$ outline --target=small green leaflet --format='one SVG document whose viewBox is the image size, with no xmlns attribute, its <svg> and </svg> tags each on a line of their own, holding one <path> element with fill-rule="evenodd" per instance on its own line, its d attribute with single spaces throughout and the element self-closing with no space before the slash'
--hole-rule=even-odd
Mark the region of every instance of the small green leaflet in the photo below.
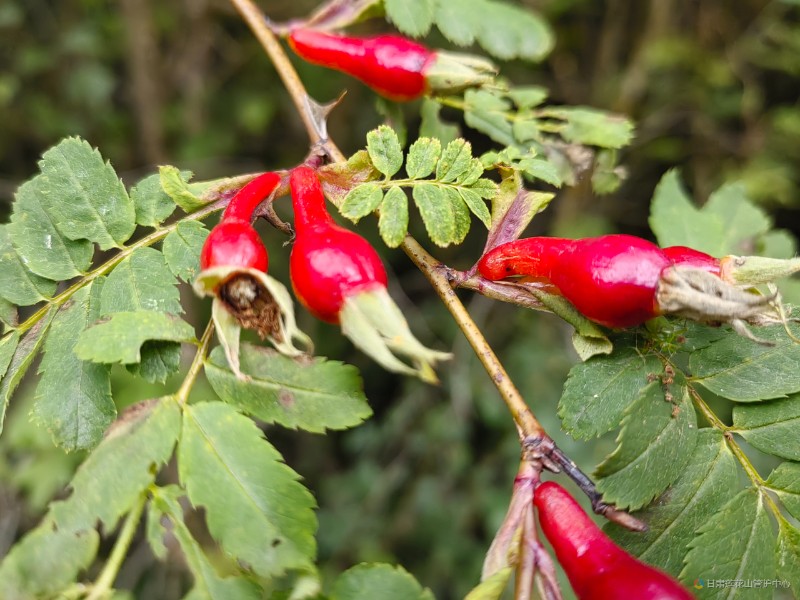
<svg viewBox="0 0 800 600">
<path fill-rule="evenodd" d="M 383 199 L 383 192 L 379 184 L 372 182 L 358 186 L 352 189 L 345 198 L 340 209 L 342 215 L 355 222 L 375 211 L 380 206 Z"/>
<path fill-rule="evenodd" d="M 237 413 L 234 408 L 218 401 L 188 406 L 185 410 L 183 432 L 178 449 L 179 474 L 194 506 L 204 506 L 209 530 L 225 551 L 235 559 L 249 565 L 259 576 L 270 577 L 281 574 L 290 569 L 311 569 L 316 555 L 314 500 L 309 491 L 298 482 L 299 476 L 282 461 L 282 457 L 265 439 L 253 421 Z"/>
<path fill-rule="evenodd" d="M 192 535 L 185 523 L 182 508 L 177 499 L 183 491 L 175 485 L 154 490 L 148 513 L 148 539 L 157 556 L 163 558 L 167 555 L 162 539 L 166 531 L 161 522 L 163 518 L 170 519 L 172 533 L 180 545 L 189 568 L 195 579 L 195 585 L 184 600 L 257 600 L 263 597 L 255 583 L 242 577 L 221 577 L 211 563 L 200 545 Z"/>
<path fill-rule="evenodd" d="M 763 210 L 749 200 L 745 186 L 741 183 L 730 183 L 721 186 L 710 195 L 702 210 L 716 216 L 722 224 L 722 228 L 725 233 L 721 247 L 715 256 L 731 253 L 741 254 L 748 252 L 752 245 L 752 240 L 767 233 L 772 226 L 772 221 Z"/>
<path fill-rule="evenodd" d="M 421 137 L 434 138 L 445 144 L 460 136 L 460 130 L 458 126 L 453 124 L 444 122 L 440 117 L 441 108 L 441 104 L 429 99 L 424 99 L 420 111 L 421 120 L 419 134 Z M 445 4 L 450 5 L 454 3 L 439 3 L 440 5 Z"/>
<path fill-rule="evenodd" d="M 442 189 L 446 198 L 450 203 L 453 210 L 454 222 L 454 230 L 453 243 L 461 245 L 469 231 L 471 223 L 471 218 L 470 211 L 456 188 L 444 187 Z"/>
<path fill-rule="evenodd" d="M 413 187 L 413 197 L 416 205 L 419 210 L 428 233 L 432 241 L 438 246 L 445 247 L 453 241 L 455 233 L 455 217 L 452 206 L 446 197 L 443 190 L 433 183 L 422 183 Z"/>
<path fill-rule="evenodd" d="M 473 13 L 477 18 L 465 20 L 467 24 L 476 24 L 474 33 L 479 44 L 488 52 L 498 58 L 506 60 L 514 58 L 519 58 L 534 61 L 541 61 L 549 54 L 554 45 L 554 38 L 551 28 L 543 18 L 528 8 L 523 8 L 504 2 L 489 0 L 468 0 L 467 6 L 460 2 L 461 14 Z"/>
<path fill-rule="evenodd" d="M 800 431 L 800 394 L 796 394 L 787 399 L 754 405 L 735 406 L 733 412 L 733 419 L 734 431 L 743 437 L 749 444 L 765 453 L 791 460 L 800 461 L 800 444 L 798 444 L 798 431 Z"/>
<path fill-rule="evenodd" d="M 135 208 L 122 183 L 109 163 L 104 162 L 100 154 L 81 138 L 68 138 L 44 153 L 39 165 L 41 171 L 47 182 L 47 193 L 42 196 L 42 203 L 57 228 L 70 240 L 86 239 L 97 243 L 102 250 L 119 247 L 131 236 L 135 228 Z"/>
<path fill-rule="evenodd" d="M 734 496 L 727 504 L 700 527 L 699 534 L 691 543 L 680 578 L 685 584 L 696 579 L 711 580 L 735 580 L 745 573 L 751 573 L 759 578 L 774 579 L 776 570 L 775 538 L 763 498 L 759 492 L 753 489 L 747 489 Z M 772 599 L 772 590 L 768 588 L 757 589 L 731 588 L 706 588 L 697 592 L 700 598 L 750 599 L 759 598 Z"/>
<path fill-rule="evenodd" d="M 93 244 L 87 240 L 72 240 L 64 236 L 57 228 L 52 218 L 43 205 L 44 199 L 51 191 L 47 179 L 40 175 L 21 186 L 17 191 L 10 223 L 8 227 L 15 248 L 29 270 L 37 275 L 58 281 L 69 279 L 83 274 L 90 266 L 94 249 Z"/>
<path fill-rule="evenodd" d="M 20 337 L 18 331 L 12 331 L 3 336 L 0 340 L 0 381 L 2 380 L 6 373 L 16 350 Z"/>
<path fill-rule="evenodd" d="M 128 511 L 147 487 L 153 482 L 158 469 L 169 460 L 181 428 L 180 408 L 171 396 L 159 399 L 141 402 L 126 409 L 108 432 L 105 438 L 81 465 L 71 483 L 72 492 L 69 499 L 51 504 L 50 515 L 59 528 L 69 531 L 93 529 L 99 519 L 107 533 L 112 531 L 120 517 Z"/>
<path fill-rule="evenodd" d="M 512 125 L 509 119 L 509 113 L 512 109 L 511 104 L 496 93 L 485 90 L 466 90 L 464 97 L 465 108 L 464 113 L 464 118 L 467 125 L 485 134 L 496 142 L 505 146 L 513 146 L 516 142 Z"/>
<path fill-rule="evenodd" d="M 367 133 L 367 151 L 372 162 L 376 169 L 388 178 L 391 177 L 399 171 L 403 163 L 403 152 L 397 134 L 389 127 L 381 124 L 378 128 Z"/>
<path fill-rule="evenodd" d="M 576 439 L 587 439 L 601 435 L 619 426 L 626 409 L 635 402 L 651 377 L 663 373 L 663 366 L 654 355 L 641 355 L 632 345 L 617 343 L 613 354 L 606 356 L 596 356 L 582 363 L 576 364 L 570 371 L 559 405 L 558 414 L 565 429 Z"/>
<path fill-rule="evenodd" d="M 424 36 L 428 33 L 433 22 L 436 0 L 384 0 L 384 5 L 387 17 L 402 33 L 414 37 Z"/>
<path fill-rule="evenodd" d="M 627 118 L 607 112 L 589 108 L 579 107 L 560 107 L 558 108 L 549 108 L 542 111 L 543 116 L 562 120 L 564 123 L 559 133 L 566 141 L 605 148 L 620 148 L 628 145 L 633 137 L 633 123 Z"/>
<path fill-rule="evenodd" d="M 545 87 L 534 85 L 528 86 L 520 86 L 510 89 L 507 93 L 508 97 L 513 101 L 516 106 L 522 109 L 527 109 L 536 107 L 543 103 L 548 96 L 548 91 Z"/>
<path fill-rule="evenodd" d="M 340 575 L 334 584 L 330 600 L 371 600 L 379 598 L 383 600 L 434 600 L 434 596 L 430 590 L 421 586 L 412 575 L 399 566 L 377 563 L 364 563 L 349 569 Z"/>
<path fill-rule="evenodd" d="M 766 484 L 775 492 L 788 512 L 797 519 L 800 519 L 800 463 L 792 462 L 783 462 L 770 475 Z"/>
<path fill-rule="evenodd" d="M 163 243 L 163 255 L 170 270 L 175 276 L 186 282 L 192 282 L 199 271 L 199 258 L 201 250 L 209 232 L 202 223 L 195 221 L 183 221 L 178 223 L 176 229 L 169 233 Z"/>
<path fill-rule="evenodd" d="M 82 332 L 75 347 L 75 353 L 83 360 L 102 363 L 112 363 L 119 362 L 123 364 L 136 363 L 141 361 L 140 349 L 147 340 L 165 340 L 179 342 L 195 342 L 194 331 L 191 325 L 173 315 L 148 311 L 134 311 L 132 312 L 118 312 Z"/>
<path fill-rule="evenodd" d="M 413 143 L 409 149 L 406 161 L 406 170 L 407 174 L 410 179 L 419 179 L 427 177 L 433 173 L 441 156 L 442 149 L 440 140 L 433 138 L 421 137 Z"/>
<path fill-rule="evenodd" d="M 605 530 L 617 543 L 642 560 L 673 574 L 680 573 L 689 542 L 694 538 L 696 530 L 711 518 L 730 497 L 731 490 L 735 490 L 738 484 L 737 463 L 727 446 L 720 431 L 710 428 L 698 431 L 696 447 L 683 472 L 663 496 L 645 509 L 633 514 L 649 526 L 648 532 L 632 532 L 612 523 L 606 525 Z"/>
<path fill-rule="evenodd" d="M 408 201 L 405 193 L 399 186 L 391 186 L 384 196 L 380 207 L 379 226 L 379 232 L 384 242 L 388 247 L 393 248 L 400 246 L 404 239 L 407 232 L 409 219 L 408 208 Z"/>
<path fill-rule="evenodd" d="M 777 558 L 778 559 L 777 570 L 778 578 L 789 583 L 789 587 L 794 590 L 800 589 L 800 531 L 780 515 L 778 516 L 779 528 Z"/>
<path fill-rule="evenodd" d="M 8 225 L 0 225 L 0 279 L 4 283 L 0 287 L 0 295 L 12 304 L 19 306 L 28 306 L 50 298 L 54 295 L 57 286 L 56 282 L 31 273 L 26 267 L 18 253 L 12 244 Z"/>
<path fill-rule="evenodd" d="M 782 397 L 800 390 L 800 370 L 796 368 L 800 358 L 800 345 L 789 338 L 783 328 L 778 325 L 756 329 L 756 335 L 775 344 L 774 346 L 766 346 L 745 340 L 735 335 L 729 335 L 691 354 L 689 362 L 692 380 L 716 394 L 737 402 L 756 402 L 766 399 Z M 790 326 L 796 337 L 800 332 L 798 326 Z"/>
<path fill-rule="evenodd" d="M 2 432 L 5 415 L 12 395 L 37 353 L 43 341 L 54 316 L 56 312 L 52 307 L 47 312 L 19 341 L 16 345 L 12 357 L 5 370 L 5 374 L 0 381 L 0 434 Z"/>
<path fill-rule="evenodd" d="M 320 433 L 328 429 L 344 429 L 358 425 L 372 414 L 363 391 L 362 381 L 356 368 L 346 364 L 321 358 L 295 360 L 268 349 L 244 343 L 240 349 L 241 369 L 250 378 L 245 381 L 236 377 L 230 370 L 221 347 L 215 348 L 205 365 L 206 375 L 214 390 L 222 400 L 263 421 L 270 423 L 275 422 L 290 428 L 298 428 Z"/>
<path fill-rule="evenodd" d="M 451 141 L 445 148 L 436 166 L 436 180 L 445 183 L 455 182 L 469 171 L 473 165 L 472 159 L 471 144 L 462 138 Z"/>
<path fill-rule="evenodd" d="M 90 301 L 91 285 L 76 292 L 68 302 L 60 308 L 52 323 L 44 345 L 44 355 L 39 367 L 40 378 L 36 387 L 35 400 L 32 417 L 49 431 L 56 445 L 69 452 L 94 447 L 116 415 L 116 408 L 111 395 L 111 384 L 108 366 L 82 361 L 74 354 L 73 349 L 80 333 L 96 318 L 97 307 Z"/>
<path fill-rule="evenodd" d="M 16 543 L 0 564 L 0 597 L 11 600 L 33 600 L 37 598 L 53 597 L 76 580 L 78 574 L 89 566 L 95 557 L 99 543 L 99 536 L 94 529 L 74 532 L 55 529 L 51 520 L 47 519 Z"/>
<path fill-rule="evenodd" d="M 164 254 L 153 248 L 143 247 L 137 249 L 120 263 L 108 276 L 102 290 L 100 314 L 104 316 L 117 312 L 141 310 L 179 314 L 183 311 L 178 290 L 176 286 L 177 281 L 167 265 Z"/>
<path fill-rule="evenodd" d="M 159 169 L 159 179 L 162 190 L 171 198 L 173 202 L 182 208 L 187 213 L 191 212 L 205 205 L 209 202 L 204 200 L 191 191 L 187 182 L 186 173 L 179 171 L 175 166 L 161 166 Z"/>
<path fill-rule="evenodd" d="M 157 227 L 174 212 L 177 204 L 166 194 L 161 186 L 161 176 L 157 173 L 149 176 L 138 182 L 131 190 L 130 195 L 134 204 L 137 224 L 148 227 Z M 191 178 L 191 172 L 185 171 L 179 173 L 185 182 Z"/>
<path fill-rule="evenodd" d="M 469 188 L 457 188 L 457 191 L 461 198 L 472 213 L 481 220 L 481 221 L 488 229 L 491 224 L 491 216 L 488 208 L 482 197 L 476 192 Z"/>
<path fill-rule="evenodd" d="M 665 401 L 665 391 L 660 381 L 654 381 L 646 386 L 637 400 L 626 409 L 620 433 L 617 439 L 618 447 L 596 470 L 598 491 L 602 493 L 605 500 L 623 508 L 637 509 L 649 503 L 680 476 L 695 447 L 697 439 L 697 426 L 696 415 L 687 389 L 679 384 L 668 386 L 673 398 L 671 402 Z"/>
<path fill-rule="evenodd" d="M 164 383 L 168 377 L 180 370 L 181 344 L 177 342 L 161 341 L 146 341 L 141 347 L 141 362 L 126 364 L 126 369 L 132 374 L 140 377 L 151 383 Z"/>
</svg>

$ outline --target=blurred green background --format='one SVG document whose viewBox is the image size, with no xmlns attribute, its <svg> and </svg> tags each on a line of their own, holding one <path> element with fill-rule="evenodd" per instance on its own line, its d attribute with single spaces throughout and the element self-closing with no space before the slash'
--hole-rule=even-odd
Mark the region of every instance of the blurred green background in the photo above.
<svg viewBox="0 0 800 600">
<path fill-rule="evenodd" d="M 796 0 L 529 0 L 523 3 L 545 15 L 556 33 L 556 49 L 543 64 L 507 63 L 501 69 L 515 83 L 547 86 L 553 103 L 592 106 L 625 113 L 637 122 L 636 140 L 620 154 L 629 177 L 615 194 L 598 198 L 587 181 L 561 191 L 549 210 L 534 221 L 530 232 L 576 236 L 618 231 L 647 235 L 648 202 L 664 171 L 677 166 L 698 202 L 725 181 L 742 180 L 754 199 L 775 215 L 777 225 L 799 233 L 800 177 L 800 3 Z M 201 179 L 294 165 L 308 152 L 305 132 L 271 64 L 230 5 L 222 0 L 119 0 L 2 0 L 0 10 L 0 211 L 5 219 L 17 185 L 35 173 L 38 156 L 65 136 L 80 135 L 99 148 L 129 186 L 166 162 L 192 171 Z M 455 353 L 436 388 L 385 373 L 355 351 L 335 330 L 301 313 L 301 326 L 315 338 L 319 353 L 360 366 L 376 417 L 355 430 L 323 436 L 268 427 L 267 434 L 315 493 L 320 507 L 320 565 L 332 574 L 363 560 L 400 562 L 443 599 L 462 597 L 478 580 L 482 559 L 507 505 L 519 454 L 515 429 L 493 386 L 426 282 L 399 250 L 382 252 L 393 276 L 391 291 L 423 342 Z M 554 318 L 464 294 L 468 307 L 549 433 L 588 472 L 613 448 L 613 434 L 592 443 L 575 443 L 561 432 L 555 410 L 566 374 L 577 359 L 569 342 L 571 331 Z M 40 518 L 46 502 L 60 494 L 81 456 L 65 456 L 27 419 L 30 384 L 19 392 L 0 444 L 0 555 Z M 330 135 L 347 154 L 363 146 L 365 133 L 384 120 L 368 89 L 340 74 L 296 63 L 312 96 L 328 102 L 346 88 L 349 92 L 331 120 Z M 117 583 L 142 598 L 177 598 L 187 589 L 188 578 L 176 549 L 169 564 L 158 563 L 142 540 L 136 543 Z M 174 389 L 178 381 L 151 387 L 119 370 L 115 372 L 115 395 L 121 406 Z M 453 267 L 467 268 L 478 258 L 484 240 L 477 224 L 462 247 L 433 252 Z M 307 0 L 266 0 L 260 4 L 275 21 L 303 16 L 317 4 Z M 288 252 L 279 233 L 263 228 L 271 253 L 271 273 L 285 281 Z M 199 324 L 209 308 L 184 289 L 187 310 Z M 419 123 L 417 104 L 402 108 L 412 137 Z M 464 130 L 478 152 L 492 147 L 486 137 Z M 375 222 L 366 218 L 358 230 L 377 242 Z M 359 26 L 361 31 L 388 31 L 386 23 L 375 21 Z M 211 391 L 199 385 L 195 398 L 210 397 Z M 447 42 L 433 34 L 427 43 L 445 46 Z M 444 110 L 445 117 L 458 123 L 460 114 Z"/>
</svg>

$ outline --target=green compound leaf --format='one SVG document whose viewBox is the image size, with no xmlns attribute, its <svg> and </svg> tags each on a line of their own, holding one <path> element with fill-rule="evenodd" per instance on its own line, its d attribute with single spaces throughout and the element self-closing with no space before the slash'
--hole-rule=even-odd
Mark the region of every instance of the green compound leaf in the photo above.
<svg viewBox="0 0 800 600">
<path fill-rule="evenodd" d="M 397 134 L 389 127 L 381 124 L 378 128 L 367 133 L 367 151 L 372 162 L 375 168 L 384 175 L 389 178 L 398 172 L 402 166 L 403 162 L 403 152 Z"/>
<path fill-rule="evenodd" d="M 167 265 L 164 254 L 153 248 L 143 247 L 136 250 L 126 258 L 110 273 L 102 290 L 100 311 L 103 316 L 118 312 L 139 310 L 179 314 L 184 311 L 181 306 L 179 292 L 176 286 L 177 281 Z"/>
<path fill-rule="evenodd" d="M 748 489 L 739 493 L 699 528 L 697 537 L 690 543 L 690 547 L 680 579 L 687 583 L 696 579 L 711 580 L 732 580 L 741 579 L 743 574 L 752 574 L 755 578 L 774 579 L 776 570 L 775 538 L 763 497 L 755 489 Z M 741 592 L 734 592 L 734 588 L 722 588 L 701 593 L 703 598 L 727 598 L 772 599 L 772 590 L 768 588 L 746 590 Z"/>
<path fill-rule="evenodd" d="M 620 507 L 636 509 L 646 505 L 662 492 L 680 476 L 695 447 L 697 439 L 697 426 L 696 415 L 686 387 L 677 384 L 668 386 L 673 401 L 667 402 L 661 381 L 654 381 L 646 386 L 637 400 L 627 409 L 617 441 L 619 446 L 596 470 L 598 491 L 602 493 L 605 501 L 613 503 Z"/>
<path fill-rule="evenodd" d="M 652 376 L 660 374 L 664 368 L 654 355 L 641 355 L 633 347 L 623 344 L 616 344 L 613 354 L 606 356 L 596 356 L 582 363 L 576 364 L 570 371 L 559 405 L 558 414 L 565 429 L 576 439 L 587 439 L 598 436 L 618 427 L 627 408 L 634 403 Z"/>
<path fill-rule="evenodd" d="M 560 107 L 558 108 L 549 108 L 543 111 L 544 116 L 561 120 L 565 123 L 558 133 L 568 142 L 590 145 L 605 148 L 620 148 L 629 144 L 633 136 L 633 123 L 626 118 L 599 110 L 580 107 Z"/>
<path fill-rule="evenodd" d="M 694 381 L 716 394 L 737 402 L 753 402 L 782 397 L 800 390 L 800 370 L 796 368 L 800 357 L 800 345 L 791 340 L 781 326 L 771 326 L 757 329 L 758 336 L 775 344 L 770 346 L 749 342 L 736 335 L 729 335 L 691 354 L 689 362 Z M 800 327 L 790 326 L 795 336 L 800 335 Z"/>
<path fill-rule="evenodd" d="M 383 192 L 379 184 L 370 182 L 358 186 L 352 189 L 346 196 L 340 210 L 341 214 L 347 218 L 355 222 L 375 211 L 381 204 L 383 197 Z"/>
<path fill-rule="evenodd" d="M 511 109 L 510 103 L 497 95 L 485 90 L 466 90 L 464 97 L 465 107 L 464 118 L 467 125 L 485 134 L 496 142 L 505 146 L 510 146 L 516 143 L 512 125 L 508 119 L 507 114 Z"/>
<path fill-rule="evenodd" d="M 453 241 L 455 234 L 455 217 L 451 203 L 442 189 L 435 184 L 422 183 L 413 187 L 413 197 L 416 205 L 419 210 L 427 231 L 432 241 L 438 246 L 445 247 Z"/>
<path fill-rule="evenodd" d="M 765 453 L 791 460 L 800 461 L 800 444 L 798 444 L 798 432 L 800 425 L 800 395 L 795 395 L 787 399 L 774 401 L 757 405 L 735 406 L 733 412 L 733 421 L 736 432 L 746 439 L 749 444 Z"/>
<path fill-rule="evenodd" d="M 442 149 L 440 139 L 421 137 L 413 143 L 409 149 L 406 161 L 406 171 L 410 179 L 419 179 L 427 177 L 434 172 L 441 155 Z"/>
<path fill-rule="evenodd" d="M 730 497 L 730 492 L 738 485 L 737 464 L 720 431 L 709 428 L 698 431 L 696 447 L 683 472 L 670 488 L 649 507 L 633 514 L 649 526 L 648 532 L 632 532 L 612 523 L 606 525 L 605 530 L 615 541 L 635 556 L 670 573 L 678 573 L 682 569 L 684 557 L 688 551 L 688 544 L 694 538 L 696 530 L 711 518 Z"/>
<path fill-rule="evenodd" d="M 126 369 L 132 374 L 142 378 L 151 383 L 163 383 L 172 375 L 180 369 L 181 351 L 181 344 L 177 342 L 159 341 L 146 341 L 141 348 L 141 362 L 126 365 Z"/>
<path fill-rule="evenodd" d="M 209 202 L 201 198 L 192 191 L 187 182 L 191 174 L 179 171 L 175 166 L 161 166 L 159 169 L 159 179 L 160 185 L 164 193 L 176 204 L 188 213 L 193 211 L 205 205 Z"/>
<path fill-rule="evenodd" d="M 409 216 L 408 209 L 408 201 L 405 192 L 398 186 L 392 186 L 388 190 L 383 198 L 380 208 L 379 224 L 379 232 L 385 244 L 392 249 L 400 246 L 404 239 L 408 229 Z"/>
<path fill-rule="evenodd" d="M 471 220 L 470 211 L 463 199 L 458 190 L 454 188 L 446 187 L 442 189 L 451 205 L 453 210 L 454 220 L 454 232 L 453 243 L 460 244 L 464 241 L 469 231 L 471 224 Z"/>
<path fill-rule="evenodd" d="M 90 300 L 91 286 L 87 286 L 74 294 L 70 301 L 61 307 L 54 319 L 44 345 L 44 355 L 39 368 L 40 377 L 36 390 L 32 417 L 49 431 L 55 444 L 69 452 L 94 447 L 116 416 L 116 408 L 112 398 L 109 366 L 82 361 L 76 356 L 73 349 L 80 334 L 96 316 L 97 309 Z"/>
<path fill-rule="evenodd" d="M 191 325 L 173 315 L 148 311 L 117 312 L 81 333 L 75 346 L 75 352 L 80 359 L 107 364 L 118 362 L 124 364 L 137 363 L 141 361 L 140 349 L 147 340 L 164 340 L 176 342 L 195 342 L 194 331 Z"/>
<path fill-rule="evenodd" d="M 135 228 L 135 213 L 134 206 L 122 183 L 109 163 L 104 161 L 99 152 L 91 147 L 86 141 L 78 138 L 68 138 L 44 153 L 39 164 L 44 181 L 41 188 L 43 192 L 42 203 L 56 226 L 68 239 L 75 240 L 87 239 L 98 244 L 102 250 L 120 246 L 132 235 Z"/>
<path fill-rule="evenodd" d="M 789 588 L 795 590 L 800 589 L 800 531 L 781 516 L 778 517 L 779 527 L 777 557 L 777 574 L 779 579 L 788 583 Z"/>
<path fill-rule="evenodd" d="M 486 204 L 480 195 L 473 190 L 468 188 L 458 188 L 457 191 L 461 198 L 472 213 L 481 220 L 481 221 L 488 229 L 491 225 L 491 215 Z"/>
<path fill-rule="evenodd" d="M 50 298 L 54 295 L 57 286 L 56 282 L 31 273 L 26 267 L 19 254 L 12 244 L 8 225 L 0 225 L 0 279 L 3 283 L 0 287 L 0 295 L 12 304 L 19 306 L 28 306 Z"/>
<path fill-rule="evenodd" d="M 15 247 L 27 268 L 37 275 L 58 281 L 65 280 L 85 273 L 91 263 L 94 247 L 88 240 L 72 240 L 64 236 L 59 230 L 44 205 L 44 199 L 50 192 L 46 178 L 40 175 L 19 187 L 16 194 L 11 221 L 8 229 Z"/>
<path fill-rule="evenodd" d="M 433 23 L 436 0 L 383 0 L 387 17 L 402 33 L 414 37 L 424 36 L 428 33 Z"/>
<path fill-rule="evenodd" d="M 775 492 L 788 512 L 797 519 L 800 518 L 800 463 L 790 462 L 784 462 L 777 467 L 770 475 L 767 481 L 767 485 Z"/>
<path fill-rule="evenodd" d="M 430 590 L 421 586 L 412 575 L 399 566 L 376 563 L 363 563 L 349 569 L 340 575 L 335 582 L 331 596 L 331 600 L 366 600 L 379 598 L 383 600 L 434 600 L 434 596 Z"/>
<path fill-rule="evenodd" d="M 199 543 L 192 535 L 184 521 L 183 510 L 178 500 L 184 491 L 173 485 L 156 489 L 152 494 L 153 498 L 149 506 L 148 519 L 148 540 L 157 556 L 164 558 L 167 552 L 162 540 L 166 532 L 161 521 L 169 520 L 171 533 L 179 543 L 187 564 L 195 580 L 193 588 L 184 600 L 258 600 L 263 597 L 255 583 L 242 577 L 221 577 L 209 560 Z"/>
<path fill-rule="evenodd" d="M 91 564 L 98 550 L 99 536 L 94 529 L 75 532 L 55 529 L 53 524 L 48 518 L 14 545 L 0 564 L 0 597 L 10 600 L 31 600 L 54 597 L 77 579 L 78 575 Z"/>
<path fill-rule="evenodd" d="M 140 180 L 131 190 L 130 195 L 134 204 L 137 224 L 148 227 L 157 227 L 174 212 L 176 205 L 170 196 L 166 194 L 161 186 L 161 176 L 157 173 Z M 186 171 L 179 173 L 185 182 L 191 178 L 191 172 Z"/>
<path fill-rule="evenodd" d="M 0 434 L 2 432 L 5 415 L 12 395 L 38 352 L 56 312 L 52 307 L 16 344 L 9 340 L 6 344 L 15 344 L 13 354 L 7 365 L 4 376 L 0 380 Z M 8 352 L 8 348 L 4 346 L 4 352 Z M 4 358 L 4 362 L 8 359 Z"/>
<path fill-rule="evenodd" d="M 194 280 L 200 269 L 199 264 L 199 257 L 204 243 L 210 232 L 199 221 L 183 221 L 178 224 L 175 230 L 169 233 L 163 243 L 162 253 L 172 274 L 186 282 L 190 282 Z"/>
<path fill-rule="evenodd" d="M 145 489 L 153 483 L 158 469 L 168 461 L 180 433 L 181 423 L 180 409 L 172 396 L 155 400 L 148 400 L 129 407 L 109 430 L 105 438 L 78 469 L 71 483 L 72 492 L 68 499 L 51 505 L 50 515 L 59 528 L 70 531 L 94 528 L 99 520 L 107 533 L 112 531 L 120 517 L 131 509 Z"/>
<path fill-rule="evenodd" d="M 222 403 L 215 402 L 189 406 L 185 409 L 183 431 L 178 451 L 179 476 L 194 506 L 204 506 L 209 530 L 226 552 L 264 577 L 279 575 L 290 569 L 311 569 L 316 555 L 314 500 L 308 490 L 299 483 L 299 476 L 283 462 L 280 454 L 265 439 L 253 421 L 237 413 L 234 408 Z"/>
<path fill-rule="evenodd" d="M 453 182 L 470 171 L 473 166 L 472 157 L 471 144 L 463 139 L 459 138 L 447 144 L 436 167 L 436 180 L 443 182 Z"/>
<path fill-rule="evenodd" d="M 222 400 L 263 421 L 320 433 L 328 429 L 344 429 L 358 425 L 372 414 L 363 391 L 362 381 L 356 368 L 346 364 L 321 358 L 294 360 L 264 347 L 242 344 L 240 354 L 242 372 L 249 376 L 248 381 L 237 378 L 229 369 L 222 347 L 216 347 L 205 364 L 205 373 L 214 390 Z"/>
</svg>

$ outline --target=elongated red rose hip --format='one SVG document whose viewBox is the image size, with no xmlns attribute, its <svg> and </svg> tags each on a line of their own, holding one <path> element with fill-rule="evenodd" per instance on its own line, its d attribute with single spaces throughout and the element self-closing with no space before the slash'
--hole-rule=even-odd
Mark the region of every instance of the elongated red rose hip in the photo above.
<svg viewBox="0 0 800 600">
<path fill-rule="evenodd" d="M 395 35 L 382 35 L 370 37 L 357 37 L 336 35 L 312 29 L 297 28 L 289 34 L 289 44 L 300 57 L 309 62 L 344 72 L 358 79 L 385 97 L 399 101 L 413 100 L 422 96 L 429 91 L 453 91 L 489 82 L 497 71 L 490 62 L 477 57 L 431 50 L 420 44 L 404 37 Z"/>
<path fill-rule="evenodd" d="M 608 600 L 614 598 L 644 600 L 690 600 L 694 597 L 681 584 L 665 573 L 636 559 L 614 543 L 592 520 L 564 488 L 553 482 L 545 482 L 534 490 L 534 504 L 537 508 L 539 522 L 570 582 L 573 589 L 580 600 Z"/>
</svg>

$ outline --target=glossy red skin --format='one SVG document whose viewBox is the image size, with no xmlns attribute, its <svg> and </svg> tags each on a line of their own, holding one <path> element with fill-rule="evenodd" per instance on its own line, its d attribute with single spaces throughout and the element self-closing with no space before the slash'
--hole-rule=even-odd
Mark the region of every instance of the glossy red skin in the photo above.
<svg viewBox="0 0 800 600">
<path fill-rule="evenodd" d="M 200 266 L 202 270 L 214 267 L 228 266 L 252 268 L 266 273 L 268 266 L 268 254 L 258 234 L 249 222 L 237 220 L 227 220 L 219 223 L 210 233 L 203 246 L 200 256 Z"/>
<path fill-rule="evenodd" d="M 661 249 L 663 252 L 672 263 L 679 266 L 686 266 L 704 270 L 715 275 L 720 275 L 720 260 L 702 252 L 683 246 L 672 246 Z"/>
<path fill-rule="evenodd" d="M 232 198 L 222 216 L 222 221 L 231 220 L 251 221 L 253 212 L 262 201 L 271 195 L 280 182 L 280 176 L 273 172 L 268 172 L 258 176 L 241 188 Z"/>
<path fill-rule="evenodd" d="M 477 266 L 479 271 L 486 279 L 495 280 L 514 274 L 549 280 L 586 318 L 609 327 L 622 328 L 637 325 L 659 315 L 655 294 L 660 274 L 671 262 L 655 244 L 635 236 L 616 234 L 578 240 L 538 237 L 522 239 L 498 246 L 483 257 Z"/>
<path fill-rule="evenodd" d="M 339 313 L 346 298 L 357 293 L 379 286 L 387 287 L 387 276 L 379 256 L 369 242 L 362 237 L 335 224 L 326 209 L 322 189 L 316 174 L 312 169 L 302 166 L 292 170 L 290 181 L 295 218 L 296 237 L 290 256 L 290 274 L 292 285 L 299 300 L 319 319 L 332 323 L 339 323 Z"/>
<path fill-rule="evenodd" d="M 567 576 L 573 589 L 580 600 L 606 600 L 617 598 L 644 600 L 691 600 L 693 595 L 669 575 L 634 558 L 613 542 L 589 517 L 565 489 L 554 482 L 546 482 L 537 487 L 534 493 L 534 504 L 538 511 L 539 523 Z"/>
<path fill-rule="evenodd" d="M 289 44 L 298 55 L 308 62 L 341 71 L 358 79 L 385 97 L 399 101 L 407 101 L 421 97 L 427 89 L 425 71 L 436 60 L 436 54 L 424 46 L 400 36 L 386 35 L 370 37 L 352 37 L 336 35 L 310 29 L 299 28 L 292 31 L 289 36 Z"/>
</svg>

